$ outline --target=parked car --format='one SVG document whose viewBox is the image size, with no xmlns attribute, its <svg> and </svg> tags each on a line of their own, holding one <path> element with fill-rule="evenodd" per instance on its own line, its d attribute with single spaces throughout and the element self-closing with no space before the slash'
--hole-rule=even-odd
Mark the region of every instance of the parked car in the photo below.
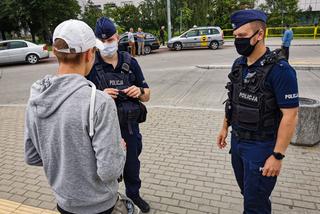
<svg viewBox="0 0 320 214">
<path fill-rule="evenodd" d="M 150 54 L 152 51 L 153 50 L 159 49 L 160 45 L 160 43 L 157 37 L 149 33 L 144 33 L 146 34 L 145 39 L 145 43 L 144 50 L 145 54 Z M 122 51 L 128 51 L 129 42 L 128 41 L 128 35 L 127 33 L 120 35 L 119 46 L 119 50 Z M 136 33 L 134 33 L 135 42 L 136 48 L 136 52 L 138 52 L 138 48 L 137 39 Z"/>
<path fill-rule="evenodd" d="M 27 62 L 30 64 L 35 64 L 41 59 L 49 58 L 49 52 L 47 47 L 45 44 L 39 45 L 37 45 L 28 41 L 22 40 L 6 40 L 4 41 L 0 41 L 0 64 L 10 63 L 23 62 Z"/>
<path fill-rule="evenodd" d="M 206 47 L 210 48 L 214 50 L 219 48 L 220 47 L 224 44 L 224 37 L 223 32 L 220 27 L 194 27 L 185 32 L 179 36 L 175 37 L 174 37 L 168 41 L 168 48 L 173 49 L 178 51 L 183 49 L 192 48 L 197 48 Z"/>
</svg>

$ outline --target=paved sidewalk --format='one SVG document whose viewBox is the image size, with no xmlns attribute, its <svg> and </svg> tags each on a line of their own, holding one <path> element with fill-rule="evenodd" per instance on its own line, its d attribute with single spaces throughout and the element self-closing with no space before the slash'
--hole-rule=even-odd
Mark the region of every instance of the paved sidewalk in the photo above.
<svg viewBox="0 0 320 214">
<path fill-rule="evenodd" d="M 141 128 L 144 139 L 144 149 L 141 157 L 142 165 L 142 194 L 151 203 L 152 209 L 151 213 L 199 214 L 208 213 L 232 214 L 241 213 L 242 207 L 242 200 L 232 172 L 228 150 L 218 150 L 215 145 L 215 137 L 220 127 L 223 115 L 221 111 L 204 110 L 198 109 L 149 108 L 148 120 Z M 0 199 L 8 200 L 30 206 L 54 210 L 56 204 L 43 172 L 42 168 L 28 166 L 24 163 L 23 146 L 24 107 L 14 107 L 0 107 Z M 272 197 L 274 212 L 276 214 L 284 213 L 289 214 L 318 214 L 320 210 L 320 145 L 311 148 L 290 146 L 283 165 L 283 170 Z"/>
<path fill-rule="evenodd" d="M 30 206 L 24 205 L 23 204 L 7 200 L 1 199 L 0 200 L 0 214 L 57 214 L 57 212 L 34 207 Z"/>
</svg>

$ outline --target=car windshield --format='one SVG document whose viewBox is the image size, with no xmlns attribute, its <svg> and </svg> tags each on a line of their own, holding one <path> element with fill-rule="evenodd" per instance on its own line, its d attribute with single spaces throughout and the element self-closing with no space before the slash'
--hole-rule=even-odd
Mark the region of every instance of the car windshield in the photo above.
<svg viewBox="0 0 320 214">
<path fill-rule="evenodd" d="M 151 34 L 146 34 L 146 39 L 154 39 L 154 36 Z"/>
<path fill-rule="evenodd" d="M 153 34 L 145 33 L 145 39 L 152 40 L 156 38 Z M 126 33 L 124 35 L 123 33 L 120 37 L 120 40 L 123 41 L 127 41 L 128 39 L 128 34 Z M 137 34 L 135 33 L 133 34 L 136 39 Z"/>
</svg>

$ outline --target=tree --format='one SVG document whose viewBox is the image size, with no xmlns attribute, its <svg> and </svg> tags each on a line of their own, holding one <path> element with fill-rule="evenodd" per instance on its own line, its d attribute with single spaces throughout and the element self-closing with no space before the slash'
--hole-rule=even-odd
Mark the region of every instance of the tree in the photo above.
<svg viewBox="0 0 320 214">
<path fill-rule="evenodd" d="M 20 27 L 19 26 L 19 12 L 20 10 L 19 5 L 18 5 L 16 0 L 1 0 L 0 3 L 0 27 L 1 35 L 3 40 L 6 40 L 6 33 L 9 33 L 13 31 L 16 32 L 18 32 Z"/>
<path fill-rule="evenodd" d="M 219 26 L 223 28 L 231 28 L 231 24 L 230 19 L 231 14 L 237 10 L 246 9 L 250 9 L 254 8 L 254 0 L 212 0 L 210 5 L 215 5 L 215 7 L 211 7 L 209 10 L 209 14 L 213 14 L 212 18 L 212 22 L 211 24 Z"/>
<path fill-rule="evenodd" d="M 86 22 L 92 29 L 94 29 L 97 21 L 99 18 L 103 16 L 102 10 L 96 7 L 92 1 L 90 0 L 88 0 L 88 1 L 84 9 L 84 11 L 81 16 L 82 16 L 82 21 Z"/>
<path fill-rule="evenodd" d="M 109 11 L 109 14 L 112 19 L 113 18 L 116 23 L 123 28 L 127 30 L 129 30 L 130 27 L 134 27 L 132 28 L 136 29 L 138 28 L 145 17 L 143 17 L 140 13 L 139 9 L 133 5 L 125 5 L 122 7 L 118 7 L 111 10 L 111 13 L 109 8 L 107 11 Z M 104 12 L 104 14 L 106 14 L 106 9 Z"/>
<path fill-rule="evenodd" d="M 176 16 L 174 23 L 179 23 L 183 26 L 181 26 L 182 29 L 179 28 L 179 33 L 180 35 L 182 30 L 183 31 L 187 26 L 187 29 L 192 21 L 193 15 L 193 10 L 192 10 L 186 6 L 188 5 L 186 4 L 181 8 L 180 9 L 180 15 L 178 16 Z"/>
<path fill-rule="evenodd" d="M 20 18 L 19 16 L 21 27 L 29 28 L 32 38 L 33 42 L 36 42 L 35 36 L 37 35 L 41 37 L 43 41 L 49 43 L 50 41 L 50 36 L 57 25 L 61 22 L 68 19 L 76 18 L 80 12 L 80 6 L 76 0 L 48 0 L 44 1 L 40 0 L 17 0 L 18 5 L 20 5 L 21 11 L 19 12 Z"/>
<path fill-rule="evenodd" d="M 150 30 L 159 30 L 161 25 L 165 25 L 166 22 L 167 24 L 166 11 L 166 0 L 145 0 L 138 6 L 141 15 L 139 16 L 143 17 L 140 24 L 142 28 Z"/>
<path fill-rule="evenodd" d="M 276 0 L 278 1 L 272 0 L 266 0 L 264 4 L 259 5 L 259 8 L 263 10 L 267 13 L 269 14 L 268 21 L 268 25 L 274 26 L 278 26 L 286 24 L 293 24 L 297 23 L 298 19 L 298 15 L 301 11 L 298 8 L 298 0 Z"/>
</svg>

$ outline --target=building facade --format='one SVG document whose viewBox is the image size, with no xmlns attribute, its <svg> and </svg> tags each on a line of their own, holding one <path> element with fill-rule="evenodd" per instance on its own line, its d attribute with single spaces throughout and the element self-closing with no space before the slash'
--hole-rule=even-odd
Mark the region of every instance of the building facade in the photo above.
<svg viewBox="0 0 320 214">
<path fill-rule="evenodd" d="M 144 1 L 142 0 L 91 0 L 97 8 L 102 9 L 103 11 L 104 7 L 109 6 L 113 7 L 126 5 L 127 4 L 132 4 L 136 6 L 138 6 L 140 2 Z M 83 9 L 86 4 L 87 4 L 88 0 L 78 0 L 79 4 Z"/>
<path fill-rule="evenodd" d="M 320 0 L 299 0 L 298 3 L 298 7 L 303 11 L 320 11 Z M 265 3 L 265 0 L 256 0 L 255 3 L 256 6 L 258 6 Z"/>
<path fill-rule="evenodd" d="M 304 11 L 320 11 L 320 0 L 299 0 L 299 3 L 298 4 L 300 9 L 302 9 Z"/>
</svg>

